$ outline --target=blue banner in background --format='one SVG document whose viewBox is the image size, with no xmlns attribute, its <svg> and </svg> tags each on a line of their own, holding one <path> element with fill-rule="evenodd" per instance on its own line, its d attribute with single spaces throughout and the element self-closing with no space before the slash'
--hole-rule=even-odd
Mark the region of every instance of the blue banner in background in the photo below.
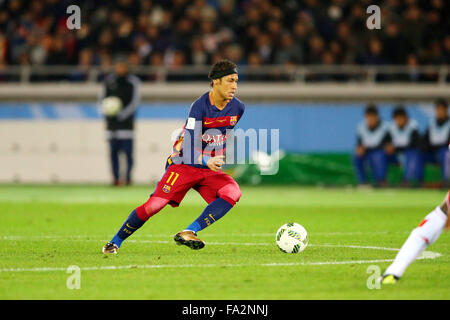
<svg viewBox="0 0 450 320">
<path fill-rule="evenodd" d="M 259 129 L 280 129 L 280 148 L 290 152 L 348 152 L 354 149 L 356 126 L 363 118 L 365 103 L 247 103 L 244 116 L 237 126 L 245 130 L 250 128 Z M 0 126 L 2 121 L 15 120 L 100 120 L 102 116 L 96 104 L 90 103 L 0 103 Z M 190 103 L 146 103 L 140 105 L 137 114 L 137 120 L 180 119 L 186 119 Z M 428 125 L 429 118 L 433 116 L 433 109 L 431 104 L 405 104 L 410 117 L 418 122 L 422 133 Z M 391 114 L 395 104 L 384 103 L 378 104 L 382 119 L 391 121 Z"/>
</svg>

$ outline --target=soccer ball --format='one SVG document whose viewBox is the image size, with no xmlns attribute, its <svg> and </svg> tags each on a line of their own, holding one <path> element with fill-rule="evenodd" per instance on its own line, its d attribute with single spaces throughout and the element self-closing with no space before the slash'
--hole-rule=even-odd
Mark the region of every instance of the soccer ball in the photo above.
<svg viewBox="0 0 450 320">
<path fill-rule="evenodd" d="M 306 229 L 301 225 L 297 223 L 286 223 L 277 230 L 276 237 L 276 243 L 280 250 L 286 253 L 298 253 L 303 251 L 307 247 L 308 241 L 308 235 Z"/>
<path fill-rule="evenodd" d="M 122 108 L 122 103 L 121 99 L 115 96 L 111 96 L 104 99 L 103 100 L 101 106 L 102 111 L 104 115 L 109 116 L 113 116 L 117 114 Z"/>
</svg>

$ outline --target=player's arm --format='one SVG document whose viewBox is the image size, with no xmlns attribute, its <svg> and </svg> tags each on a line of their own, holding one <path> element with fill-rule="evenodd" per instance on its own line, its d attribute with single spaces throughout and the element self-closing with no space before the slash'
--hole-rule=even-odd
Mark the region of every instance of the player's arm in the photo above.
<svg viewBox="0 0 450 320">
<path fill-rule="evenodd" d="M 106 85 L 103 84 L 97 98 L 99 108 L 101 105 L 102 101 L 106 96 Z"/>
<path fill-rule="evenodd" d="M 392 139 L 391 135 L 389 131 L 387 131 L 383 139 L 383 143 L 385 151 L 388 154 L 394 154 L 395 152 L 395 148 L 393 144 L 392 143 Z"/>
<path fill-rule="evenodd" d="M 242 118 L 245 111 L 245 106 L 243 103 L 241 106 L 241 110 L 239 116 L 238 123 L 241 118 Z"/>
<path fill-rule="evenodd" d="M 359 156 L 363 156 L 365 153 L 365 148 L 362 143 L 362 140 L 358 131 L 357 135 L 356 152 L 357 155 Z"/>
<path fill-rule="evenodd" d="M 107 94 L 106 81 L 103 83 L 102 84 L 101 89 L 99 93 L 98 94 L 97 98 L 98 104 L 98 111 L 99 109 L 101 113 L 102 111 L 102 103 L 103 99 L 105 99 Z"/>
<path fill-rule="evenodd" d="M 202 137 L 201 139 L 202 132 L 203 110 L 200 104 L 196 100 L 191 106 L 189 113 L 188 118 L 185 125 L 185 135 L 183 145 L 183 163 L 188 164 L 202 164 L 206 166 L 210 158 L 202 154 Z"/>
<path fill-rule="evenodd" d="M 140 100 L 140 82 L 138 78 L 134 76 L 129 76 L 128 79 L 131 83 L 133 87 L 133 90 L 132 97 L 129 103 L 125 106 L 124 107 L 117 116 L 118 120 L 122 121 L 126 119 L 132 115 L 136 110 L 139 104 Z"/>
</svg>

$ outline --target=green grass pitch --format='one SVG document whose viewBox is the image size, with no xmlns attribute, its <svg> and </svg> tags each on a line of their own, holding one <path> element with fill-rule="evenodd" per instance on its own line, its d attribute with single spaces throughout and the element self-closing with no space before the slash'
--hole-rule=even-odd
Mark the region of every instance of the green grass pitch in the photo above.
<svg viewBox="0 0 450 320">
<path fill-rule="evenodd" d="M 427 250 L 442 255 L 431 259 L 424 259 L 414 262 L 397 285 L 378 289 L 367 289 L 368 267 L 374 264 L 384 270 L 414 227 L 444 198 L 444 191 L 324 189 L 292 187 L 244 187 L 242 200 L 221 220 L 198 234 L 208 243 L 204 249 L 197 251 L 175 245 L 173 235 L 186 226 L 200 214 L 205 204 L 196 191 L 190 191 L 179 208 L 168 207 L 150 219 L 146 224 L 124 243 L 117 256 L 106 256 L 101 253 L 102 245 L 113 236 L 131 210 L 145 201 L 154 188 L 141 186 L 118 188 L 102 186 L 37 186 L 1 185 L 0 190 L 0 299 L 295 299 L 450 299 L 450 237 L 446 232 Z M 309 231 L 309 246 L 300 254 L 283 254 L 275 245 L 275 232 L 283 224 L 290 221 L 300 223 Z M 65 284 L 69 275 L 66 270 L 71 264 L 81 267 L 81 289 L 69 290 Z"/>
</svg>

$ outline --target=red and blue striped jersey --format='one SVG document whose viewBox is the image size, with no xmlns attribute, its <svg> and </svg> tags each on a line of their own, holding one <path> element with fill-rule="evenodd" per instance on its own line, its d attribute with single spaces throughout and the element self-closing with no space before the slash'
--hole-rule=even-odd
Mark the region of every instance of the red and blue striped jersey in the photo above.
<svg viewBox="0 0 450 320">
<path fill-rule="evenodd" d="M 211 157 L 225 154 L 226 143 L 231 131 L 236 125 L 244 113 L 245 107 L 243 103 L 234 96 L 221 111 L 214 104 L 211 97 L 211 93 L 207 92 L 193 102 L 190 108 L 188 118 L 185 123 L 173 146 L 173 152 L 169 157 L 167 161 L 167 165 L 183 163 L 197 167 L 207 167 L 203 164 Z M 202 164 L 202 156 L 205 162 Z"/>
</svg>

